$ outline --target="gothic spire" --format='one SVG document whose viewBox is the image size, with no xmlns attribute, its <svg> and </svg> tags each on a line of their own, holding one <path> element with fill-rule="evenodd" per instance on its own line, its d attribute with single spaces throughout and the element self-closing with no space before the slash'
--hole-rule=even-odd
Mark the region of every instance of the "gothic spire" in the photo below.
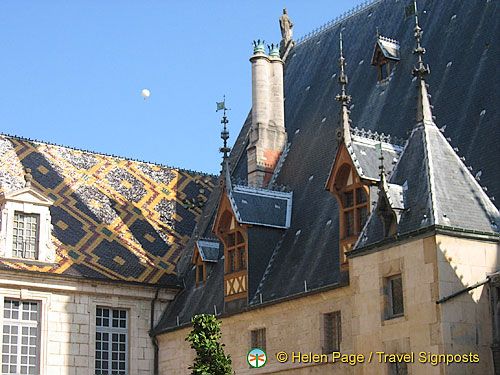
<svg viewBox="0 0 500 375">
<path fill-rule="evenodd" d="M 222 188 L 229 181 L 226 181 L 229 175 L 229 153 L 232 149 L 227 145 L 227 141 L 229 137 L 229 132 L 227 129 L 227 125 L 229 121 L 226 114 L 227 109 L 225 105 L 225 95 L 223 102 L 217 102 L 217 111 L 223 110 L 223 117 L 221 121 L 223 125 L 223 129 L 221 132 L 221 138 L 223 141 L 223 146 L 219 150 L 223 155 L 223 159 L 221 163 L 222 168 L 221 172 L 221 176 L 220 183 Z"/>
<path fill-rule="evenodd" d="M 426 75 L 430 74 L 429 66 L 424 65 L 422 56 L 424 55 L 426 51 L 421 44 L 422 30 L 418 22 L 418 13 L 416 7 L 416 2 L 414 2 L 415 23 L 414 34 L 416 41 L 416 47 L 413 51 L 414 54 L 418 56 L 417 66 L 414 67 L 413 74 L 418 80 L 417 112 L 416 121 L 416 126 L 425 125 L 430 125 L 434 124 L 432 112 L 432 106 L 430 105 L 429 96 L 424 78 Z"/>
<path fill-rule="evenodd" d="M 341 93 L 337 95 L 335 99 L 341 103 L 340 121 L 340 125 L 337 131 L 337 140 L 340 144 L 342 142 L 349 143 L 350 141 L 350 125 L 349 112 L 348 105 L 351 100 L 351 96 L 347 95 L 346 86 L 348 82 L 348 78 L 345 72 L 345 68 L 346 64 L 345 59 L 343 55 L 343 46 L 342 33 L 340 33 L 339 46 L 340 44 L 340 52 L 339 65 L 341 70 L 338 79 L 339 83 L 341 87 Z"/>
</svg>

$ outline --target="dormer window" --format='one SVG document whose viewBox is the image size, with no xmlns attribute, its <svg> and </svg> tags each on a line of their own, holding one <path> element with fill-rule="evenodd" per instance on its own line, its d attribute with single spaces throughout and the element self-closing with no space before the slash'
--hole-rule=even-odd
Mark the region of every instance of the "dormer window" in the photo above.
<svg viewBox="0 0 500 375">
<path fill-rule="evenodd" d="M 343 142 L 339 148 L 327 185 L 327 189 L 331 191 L 337 199 L 339 206 L 339 214 L 340 262 L 342 270 L 346 270 L 348 266 L 347 259 L 345 253 L 352 250 L 362 230 L 368 219 L 370 213 L 369 208 L 370 200 L 369 191 L 369 183 L 361 178 L 357 172 L 355 167 Z"/>
<path fill-rule="evenodd" d="M 196 278 L 196 284 L 200 283 L 206 280 L 209 272 L 213 264 L 217 262 L 218 258 L 219 242 L 212 240 L 197 240 L 195 250 L 193 254 L 192 262 L 195 266 Z"/>
<path fill-rule="evenodd" d="M 55 250 L 52 244 L 51 237 L 51 217 L 49 207 L 53 204 L 52 200 L 31 186 L 31 176 L 29 170 L 27 170 L 27 182 L 25 187 L 12 192 L 3 193 L 0 197 L 1 216 L 0 227 L 0 257 L 25 260 L 24 259 L 51 263 L 55 262 L 56 258 Z"/>
<path fill-rule="evenodd" d="M 396 62 L 400 60 L 400 56 L 399 52 L 400 48 L 399 43 L 395 40 L 391 39 L 378 35 L 373 54 L 372 58 L 371 65 L 376 66 L 378 71 L 378 81 L 381 82 L 388 79 L 394 66 Z"/>
<path fill-rule="evenodd" d="M 27 214 L 17 211 L 14 213 L 13 232 L 12 256 L 17 258 L 36 259 L 38 258 L 38 241 L 39 215 L 35 214 Z"/>
</svg>

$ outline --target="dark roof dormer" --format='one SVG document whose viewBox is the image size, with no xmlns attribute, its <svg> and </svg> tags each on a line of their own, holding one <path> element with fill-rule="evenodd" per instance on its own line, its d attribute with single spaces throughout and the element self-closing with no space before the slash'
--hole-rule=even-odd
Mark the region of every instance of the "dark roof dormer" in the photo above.
<svg viewBox="0 0 500 375">
<path fill-rule="evenodd" d="M 394 64 L 400 60 L 400 47 L 399 43 L 395 40 L 391 39 L 378 35 L 374 50 L 372 57 L 371 65 L 378 67 L 378 82 L 388 78 L 391 73 Z"/>
</svg>

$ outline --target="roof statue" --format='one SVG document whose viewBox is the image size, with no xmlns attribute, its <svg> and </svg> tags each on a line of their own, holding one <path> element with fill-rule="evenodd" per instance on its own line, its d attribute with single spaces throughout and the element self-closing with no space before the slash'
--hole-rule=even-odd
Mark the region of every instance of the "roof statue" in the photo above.
<svg viewBox="0 0 500 375">
<path fill-rule="evenodd" d="M 280 45 L 280 57 L 285 60 L 291 48 L 295 45 L 295 41 L 292 39 L 293 33 L 293 26 L 294 26 L 287 13 L 287 9 L 285 7 L 283 10 L 283 14 L 281 15 L 279 20 L 282 38 Z"/>
<path fill-rule="evenodd" d="M 285 7 L 283 10 L 283 14 L 280 18 L 280 25 L 282 37 L 287 43 L 290 40 L 293 35 L 293 24 L 290 19 L 287 13 L 287 9 Z"/>
</svg>

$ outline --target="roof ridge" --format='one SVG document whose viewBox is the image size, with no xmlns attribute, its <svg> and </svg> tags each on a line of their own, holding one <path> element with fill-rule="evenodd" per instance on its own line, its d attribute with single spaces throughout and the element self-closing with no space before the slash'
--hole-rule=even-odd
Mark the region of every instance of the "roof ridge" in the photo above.
<svg viewBox="0 0 500 375">
<path fill-rule="evenodd" d="M 394 145 L 403 147 L 407 141 L 405 139 L 390 135 L 391 134 L 380 133 L 367 129 L 355 127 L 350 127 L 350 131 L 353 136 L 355 136 L 373 140 L 380 142 Z"/>
<path fill-rule="evenodd" d="M 334 18 L 310 32 L 300 37 L 296 41 L 296 46 L 297 46 L 306 42 L 320 34 L 321 34 L 331 29 L 339 24 L 343 21 L 360 13 L 370 8 L 383 0 L 366 0 L 361 3 L 346 11 L 340 15 Z"/>
<path fill-rule="evenodd" d="M 431 205 L 431 225 L 436 224 L 436 220 L 438 219 L 437 198 L 435 188 L 434 168 L 434 164 L 432 158 L 432 154 L 429 137 L 428 131 L 430 127 L 428 126 L 423 126 L 424 137 L 423 138 L 425 154 L 423 159 L 427 165 L 428 179 L 430 199 Z M 435 125 L 433 126 L 437 129 Z"/>
<path fill-rule="evenodd" d="M 59 147 L 84 153 L 104 156 L 122 159 L 122 160 L 139 162 L 140 163 L 146 164 L 173 169 L 178 171 L 185 172 L 192 174 L 199 174 L 216 178 L 219 176 L 214 174 L 204 172 L 191 170 L 186 168 L 176 167 L 160 163 L 157 163 L 138 159 L 100 152 L 93 151 L 82 149 L 77 147 L 67 146 L 59 144 L 46 141 L 42 141 L 35 139 L 28 138 L 20 136 L 0 132 L 0 136 L 6 137 L 19 140 Z"/>
</svg>

